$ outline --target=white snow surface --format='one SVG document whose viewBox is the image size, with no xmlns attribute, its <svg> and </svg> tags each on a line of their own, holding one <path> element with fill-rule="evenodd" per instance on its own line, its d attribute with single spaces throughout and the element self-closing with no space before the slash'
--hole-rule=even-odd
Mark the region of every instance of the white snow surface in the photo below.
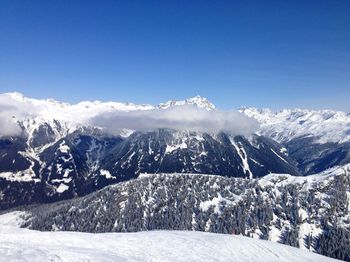
<svg viewBox="0 0 350 262">
<path fill-rule="evenodd" d="M 248 161 L 247 153 L 245 152 L 244 148 L 240 143 L 236 143 L 233 138 L 230 138 L 230 141 L 231 143 L 235 148 L 237 152 L 241 159 L 242 163 L 242 167 L 246 175 L 248 173 L 250 179 L 254 178 L 253 177 L 253 175 L 250 169 Z M 278 156 L 280 157 L 279 154 Z"/>
<path fill-rule="evenodd" d="M 262 135 L 267 135 L 280 142 L 286 142 L 298 137 L 305 136 L 312 136 L 316 137 L 318 143 L 334 142 L 339 143 L 350 141 L 350 114 L 342 111 L 327 110 L 287 109 L 279 111 L 273 111 L 269 109 L 243 108 L 240 111 L 248 116 L 256 119 L 260 123 L 261 127 L 260 131 Z"/>
<path fill-rule="evenodd" d="M 100 175 L 103 176 L 104 176 L 108 179 L 114 179 L 114 178 L 110 173 L 108 170 L 101 169 L 100 171 Z"/>
<path fill-rule="evenodd" d="M 336 260 L 310 252 L 264 240 L 259 240 L 241 236 L 187 231 L 153 231 L 133 233 L 101 233 L 97 234 L 74 232 L 43 232 L 19 228 L 21 222 L 20 215 L 25 215 L 24 212 L 15 211 L 0 216 L 0 261 L 7 261 L 133 261 L 260 261 L 336 261 Z"/>
<path fill-rule="evenodd" d="M 299 184 L 303 185 L 302 190 L 307 190 L 311 188 L 317 188 L 317 185 L 324 185 L 328 184 L 328 180 L 332 179 L 333 177 L 338 175 L 342 175 L 350 169 L 350 163 L 342 166 L 336 166 L 319 173 L 313 175 L 303 176 L 293 176 L 289 174 L 280 174 L 272 173 L 267 175 L 263 177 L 258 179 L 260 186 L 264 187 L 275 184 L 281 185 L 294 184 Z"/>
<path fill-rule="evenodd" d="M 56 191 L 59 193 L 62 193 L 69 189 L 69 186 L 63 183 L 62 183 L 57 187 Z"/>
</svg>

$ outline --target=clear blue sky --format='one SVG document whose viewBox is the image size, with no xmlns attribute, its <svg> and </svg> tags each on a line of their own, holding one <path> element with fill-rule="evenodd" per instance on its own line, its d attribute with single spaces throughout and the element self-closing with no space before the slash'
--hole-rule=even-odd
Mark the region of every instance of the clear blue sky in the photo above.
<svg viewBox="0 0 350 262">
<path fill-rule="evenodd" d="M 36 98 L 52 98 L 68 102 L 76 102 L 82 100 L 109 100 L 156 104 L 173 98 L 180 99 L 199 94 L 206 97 L 222 109 L 236 108 L 242 105 L 261 107 L 281 108 L 285 107 L 332 108 L 350 111 L 350 1 L 331 0 L 285 1 L 174 1 L 84 1 L 34 0 L 30 1 L 0 0 L 0 92 L 17 91 Z"/>
</svg>

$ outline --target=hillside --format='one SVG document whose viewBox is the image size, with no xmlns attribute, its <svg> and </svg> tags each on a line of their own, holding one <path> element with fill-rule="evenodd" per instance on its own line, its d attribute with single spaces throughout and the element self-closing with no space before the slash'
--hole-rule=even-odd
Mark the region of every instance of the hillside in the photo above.
<svg viewBox="0 0 350 262">
<path fill-rule="evenodd" d="M 97 234 L 73 232 L 42 232 L 19 228 L 14 225 L 17 213 L 11 213 L 0 216 L 0 258 L 5 261 L 28 261 L 32 262 L 39 261 L 207 261 L 211 260 L 220 261 L 246 261 L 250 262 L 261 261 L 320 261 L 336 261 L 329 258 L 288 246 L 261 240 L 235 235 L 228 235 L 199 232 L 171 231 L 154 231 L 134 233 L 113 233 Z"/>
<path fill-rule="evenodd" d="M 134 232 L 152 230 L 190 230 L 229 234 L 238 234 L 285 244 L 309 250 L 336 258 L 350 259 L 350 235 L 349 231 L 350 219 L 349 205 L 350 199 L 350 165 L 342 167 L 337 167 L 315 175 L 304 177 L 299 177 L 283 174 L 272 174 L 258 179 L 230 178 L 220 176 L 193 174 L 144 174 L 136 179 L 110 186 L 81 198 L 26 209 L 28 213 L 23 226 L 36 230 L 53 231 L 75 231 L 101 233 L 106 232 Z"/>
</svg>

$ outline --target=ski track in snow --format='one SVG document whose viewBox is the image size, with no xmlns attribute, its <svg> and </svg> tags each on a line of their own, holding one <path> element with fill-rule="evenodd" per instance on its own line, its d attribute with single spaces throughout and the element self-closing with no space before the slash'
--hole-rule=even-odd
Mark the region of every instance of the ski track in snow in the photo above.
<svg viewBox="0 0 350 262">
<path fill-rule="evenodd" d="M 19 217 L 23 212 L 10 212 L 0 216 L 0 261 L 118 261 L 297 261 L 336 261 L 336 260 L 310 252 L 264 240 L 259 240 L 241 236 L 185 231 L 153 231 L 133 233 L 108 233 L 98 234 L 74 232 L 43 232 L 19 228 L 21 221 Z"/>
</svg>

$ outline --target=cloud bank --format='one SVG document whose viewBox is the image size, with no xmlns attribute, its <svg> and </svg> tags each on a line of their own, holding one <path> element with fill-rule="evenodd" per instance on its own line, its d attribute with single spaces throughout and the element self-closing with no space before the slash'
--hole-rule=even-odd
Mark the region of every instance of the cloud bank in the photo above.
<svg viewBox="0 0 350 262">
<path fill-rule="evenodd" d="M 98 126 L 110 133 L 117 133 L 122 129 L 127 129 L 144 131 L 162 128 L 166 128 L 178 130 L 184 130 L 213 133 L 226 132 L 235 135 L 249 135 L 258 130 L 259 126 L 258 122 L 254 119 L 248 117 L 243 114 L 236 111 L 231 111 L 225 112 L 217 110 L 213 110 L 209 111 L 195 106 L 187 105 L 182 106 L 175 106 L 164 110 L 156 109 L 141 111 L 121 112 L 123 111 L 113 112 L 108 112 L 100 114 L 90 119 L 89 123 L 94 126 Z"/>
<path fill-rule="evenodd" d="M 123 110 L 111 109 L 111 102 L 107 103 L 95 102 L 84 102 L 79 104 L 73 105 L 66 104 L 51 100 L 39 100 L 26 98 L 19 94 L 0 94 L 0 136 L 12 136 L 19 135 L 22 131 L 17 122 L 29 117 L 39 117 L 50 120 L 54 119 L 61 120 L 80 125 L 86 125 L 100 127 L 107 132 L 114 135 L 119 134 L 122 129 L 145 131 L 163 128 L 204 132 L 212 133 L 225 132 L 235 135 L 242 135 L 246 136 L 258 130 L 259 126 L 257 121 L 237 111 L 229 111 L 225 112 L 217 110 L 208 110 L 191 105 L 174 106 L 166 109 L 155 109 L 137 110 L 137 106 L 133 109 Z"/>
<path fill-rule="evenodd" d="M 7 97 L 3 95 L 0 95 L 0 137 L 3 136 L 15 136 L 20 134 L 21 133 L 21 129 L 17 122 L 17 117 L 24 117 L 24 115 L 25 109 L 22 110 L 22 109 L 17 106 L 19 105 L 10 100 L 12 99 L 7 99 Z"/>
</svg>

